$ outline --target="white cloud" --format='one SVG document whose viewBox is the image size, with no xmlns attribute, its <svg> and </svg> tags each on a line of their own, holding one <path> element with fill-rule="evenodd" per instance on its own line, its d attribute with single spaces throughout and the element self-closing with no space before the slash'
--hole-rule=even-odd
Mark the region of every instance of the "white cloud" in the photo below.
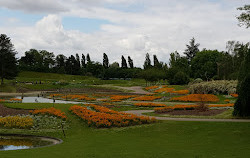
<svg viewBox="0 0 250 158">
<path fill-rule="evenodd" d="M 19 56 L 27 50 L 31 48 L 44 49 L 55 52 L 55 54 L 63 53 L 67 55 L 78 53 L 90 53 L 92 60 L 102 61 L 102 53 L 106 52 L 112 62 L 116 61 L 120 62 L 121 55 L 131 56 L 134 61 L 136 66 L 142 66 L 147 52 L 152 55 L 156 54 L 161 61 L 168 62 L 169 54 L 175 50 L 182 52 L 189 41 L 193 36 L 201 44 L 200 48 L 215 49 L 224 50 L 227 40 L 236 40 L 244 42 L 249 42 L 249 38 L 250 30 L 245 29 L 237 26 L 237 20 L 234 16 L 238 14 L 237 7 L 243 5 L 247 1 L 223 1 L 211 2 L 207 0 L 198 1 L 194 0 L 187 1 L 183 0 L 178 1 L 162 0 L 155 1 L 147 0 L 143 1 L 139 0 L 134 1 L 114 0 L 107 0 L 103 1 L 99 0 L 71 0 L 67 1 L 58 0 L 54 1 L 44 1 L 44 7 L 40 6 L 40 11 L 49 12 L 56 2 L 61 10 L 55 10 L 56 14 L 49 14 L 37 22 L 34 26 L 24 27 L 12 25 L 14 27 L 0 27 L 0 32 L 4 32 L 11 37 L 16 48 L 20 52 Z M 101 29 L 93 33 L 86 33 L 75 30 L 65 30 L 62 24 L 61 18 L 65 16 L 70 16 L 82 18 L 91 18 L 107 20 L 112 23 L 101 25 Z M 104 2 L 113 5 L 127 4 L 128 5 L 138 3 L 143 5 L 143 10 L 139 12 L 132 12 L 122 11 L 118 9 L 105 7 Z M 7 6 L 7 0 L 5 6 L 11 8 L 15 8 L 13 4 Z M 38 4 L 43 2 L 39 0 Z"/>
</svg>

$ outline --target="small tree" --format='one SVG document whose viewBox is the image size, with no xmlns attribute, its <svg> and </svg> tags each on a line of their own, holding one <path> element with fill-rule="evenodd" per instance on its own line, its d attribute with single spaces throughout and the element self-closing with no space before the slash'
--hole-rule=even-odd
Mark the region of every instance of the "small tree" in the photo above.
<svg viewBox="0 0 250 158">
<path fill-rule="evenodd" d="M 16 53 L 14 49 L 14 47 L 12 43 L 11 42 L 10 38 L 5 35 L 6 34 L 1 34 L 0 37 L 0 70 L 1 84 L 3 84 L 5 82 L 2 80 L 7 79 L 12 79 L 17 76 L 17 61 L 15 57 Z"/>
</svg>

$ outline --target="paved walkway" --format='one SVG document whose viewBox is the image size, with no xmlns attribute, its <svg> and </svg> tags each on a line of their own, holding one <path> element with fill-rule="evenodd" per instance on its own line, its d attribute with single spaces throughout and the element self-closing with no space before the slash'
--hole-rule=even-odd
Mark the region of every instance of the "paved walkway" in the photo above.
<svg viewBox="0 0 250 158">
<path fill-rule="evenodd" d="M 181 121 L 190 121 L 207 122 L 250 122 L 250 119 L 209 119 L 193 118 L 179 118 L 163 117 L 153 117 L 156 118 L 158 120 L 164 120 Z M 122 111 L 126 113 L 130 113 L 140 116 L 146 116 L 148 115 L 143 115 L 143 113 L 152 112 L 155 110 L 132 110 L 130 111 Z M 150 117 L 152 117 L 151 115 Z"/>
</svg>

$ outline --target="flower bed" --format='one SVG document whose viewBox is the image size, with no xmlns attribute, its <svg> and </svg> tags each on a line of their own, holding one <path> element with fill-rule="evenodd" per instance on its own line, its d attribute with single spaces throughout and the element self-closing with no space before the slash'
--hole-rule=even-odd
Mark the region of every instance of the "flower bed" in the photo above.
<svg viewBox="0 0 250 158">
<path fill-rule="evenodd" d="M 166 105 L 165 104 L 151 103 L 134 103 L 135 106 L 144 107 L 165 107 Z"/>
<path fill-rule="evenodd" d="M 66 99 L 70 99 L 74 100 L 72 99 L 82 100 L 91 101 L 95 101 L 96 99 L 97 98 L 93 98 L 86 96 L 88 95 L 64 95 L 66 96 L 61 96 L 61 98 Z"/>
<path fill-rule="evenodd" d="M 179 104 L 172 106 L 167 106 L 159 108 L 156 108 L 154 109 L 156 113 L 163 113 L 168 112 L 174 110 L 193 110 L 199 106 L 197 105 L 177 105 Z M 216 104 L 212 105 L 208 105 L 208 107 L 232 107 L 235 105 L 233 104 Z"/>
<path fill-rule="evenodd" d="M 183 101 L 198 102 L 202 101 L 207 102 L 215 102 L 219 101 L 219 98 L 217 96 L 210 94 L 190 94 L 190 95 L 178 97 L 174 97 L 169 100 L 174 101 Z"/>
<path fill-rule="evenodd" d="M 160 87 L 158 86 L 149 86 L 151 87 L 146 87 L 145 90 L 150 90 L 155 89 Z"/>
<path fill-rule="evenodd" d="M 53 108 L 46 108 L 35 110 L 31 110 L 30 113 L 35 115 L 38 114 L 47 115 L 45 114 L 49 115 L 52 115 L 63 119 L 67 119 L 67 117 L 65 113 L 58 109 L 56 109 L 52 107 Z"/>
<path fill-rule="evenodd" d="M 112 100 L 123 100 L 135 97 L 138 95 L 113 95 L 109 98 Z"/>
<path fill-rule="evenodd" d="M 5 117 L 0 117 L 0 127 L 3 126 L 1 127 L 12 128 L 22 128 L 20 129 L 31 128 L 33 125 L 33 119 L 31 117 L 27 116 L 7 116 Z"/>
<path fill-rule="evenodd" d="M 140 101 L 151 101 L 162 98 L 159 96 L 140 96 L 135 98 L 134 98 L 131 100 Z"/>
<path fill-rule="evenodd" d="M 11 98 L 10 101 L 13 102 L 22 102 L 22 99 L 15 98 Z"/>
<path fill-rule="evenodd" d="M 71 106 L 69 110 L 87 122 L 89 126 L 94 126 L 99 128 L 102 127 L 120 127 L 134 125 L 151 123 L 156 121 L 155 119 L 151 119 L 148 117 L 141 116 L 137 116 L 132 114 L 128 114 L 111 110 L 107 108 L 95 105 L 88 105 L 96 111 L 90 110 L 86 107 L 75 105 L 73 106 Z"/>
<path fill-rule="evenodd" d="M 170 93 L 183 94 L 188 94 L 189 92 L 189 90 L 179 90 L 177 91 L 173 91 Z"/>
<path fill-rule="evenodd" d="M 230 94 L 232 97 L 237 98 L 238 96 L 238 94 Z"/>
<path fill-rule="evenodd" d="M 209 105 L 209 107 L 233 107 L 234 105 L 234 103 L 229 103 L 227 104 L 219 104 Z"/>
<path fill-rule="evenodd" d="M 164 87 L 166 88 L 161 88 L 154 91 L 156 93 L 164 93 L 162 92 L 168 93 L 172 93 L 174 90 L 174 88 L 170 88 Z"/>
<path fill-rule="evenodd" d="M 153 110 L 157 113 L 163 113 L 168 112 L 174 110 L 192 110 L 196 108 L 197 107 L 199 106 L 197 105 L 176 105 L 172 106 L 168 106 L 160 108 L 156 108 Z"/>
</svg>

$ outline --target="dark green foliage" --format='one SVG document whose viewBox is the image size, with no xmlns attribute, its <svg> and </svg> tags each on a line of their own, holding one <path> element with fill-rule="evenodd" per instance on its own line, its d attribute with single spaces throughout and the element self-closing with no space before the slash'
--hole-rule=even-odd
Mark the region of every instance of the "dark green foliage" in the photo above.
<svg viewBox="0 0 250 158">
<path fill-rule="evenodd" d="M 239 22 L 239 26 L 244 26 L 245 24 L 246 28 L 249 28 L 250 26 L 250 5 L 245 5 L 242 7 L 236 8 L 239 10 L 244 11 L 246 12 L 242 12 L 237 18 Z"/>
<path fill-rule="evenodd" d="M 199 48 L 197 48 L 201 45 L 198 43 L 195 44 L 195 40 L 194 37 L 190 40 L 189 44 L 191 45 L 186 45 L 187 48 L 184 53 L 185 54 L 187 59 L 188 59 L 189 62 L 191 62 L 191 61 L 199 51 Z"/>
<path fill-rule="evenodd" d="M 87 63 L 88 64 L 89 64 L 93 61 L 91 61 L 89 53 L 88 53 L 86 57 Z"/>
<path fill-rule="evenodd" d="M 145 70 L 146 69 L 152 68 L 151 62 L 150 58 L 149 53 L 146 53 L 145 61 L 143 66 Z"/>
<path fill-rule="evenodd" d="M 144 79 L 149 82 L 155 82 L 165 78 L 165 72 L 162 70 L 157 69 L 153 68 L 149 69 L 147 69 L 143 71 L 140 73 L 140 77 Z"/>
<path fill-rule="evenodd" d="M 187 74 L 181 71 L 178 71 L 174 76 L 174 77 L 170 84 L 181 85 L 187 84 L 189 82 L 189 78 Z"/>
<path fill-rule="evenodd" d="M 55 63 L 56 64 L 55 69 L 56 69 L 55 72 L 64 74 L 65 72 L 66 74 L 65 68 L 66 64 L 65 64 L 67 57 L 62 54 L 60 54 L 56 56 Z"/>
<path fill-rule="evenodd" d="M 105 54 L 107 53 L 103 53 L 103 66 L 104 68 L 108 68 L 109 66 L 109 60 L 107 55 Z"/>
<path fill-rule="evenodd" d="M 170 54 L 170 63 L 169 61 L 170 66 L 166 71 L 166 77 L 169 83 L 172 84 L 178 84 L 176 83 L 184 84 L 188 82 L 189 80 L 190 66 L 189 66 L 187 58 L 183 57 L 182 58 L 178 52 L 175 52 Z M 177 79 L 177 82 L 174 80 L 179 76 L 181 76 L 181 79 Z M 175 75 L 178 74 L 177 76 Z"/>
<path fill-rule="evenodd" d="M 12 79 L 17 76 L 17 61 L 15 57 L 16 53 L 14 49 L 14 47 L 9 37 L 6 36 L 8 35 L 2 34 L 0 36 L 0 70 L 1 84 L 3 84 L 3 79 Z"/>
<path fill-rule="evenodd" d="M 128 63 L 130 68 L 134 68 L 133 61 L 129 55 L 128 57 Z"/>
<path fill-rule="evenodd" d="M 81 64 L 82 68 L 86 68 L 86 61 L 85 56 L 86 55 L 82 54 Z"/>
<path fill-rule="evenodd" d="M 238 93 L 239 95 L 237 100 L 234 106 L 234 108 L 233 115 L 238 116 L 243 116 L 241 117 L 250 116 L 250 76 L 249 72 L 245 78 L 244 78 L 239 86 Z"/>
<path fill-rule="evenodd" d="M 39 51 L 35 49 L 30 49 L 30 50 L 25 52 L 25 56 L 21 57 L 21 58 L 19 61 L 19 66 L 21 70 L 37 71 L 40 72 L 50 72 L 50 71 L 55 64 L 55 60 L 54 57 L 55 57 L 53 52 L 49 52 L 45 50 L 39 50 Z"/>
<path fill-rule="evenodd" d="M 156 55 L 153 55 L 154 67 L 155 68 L 161 69 L 163 65 L 163 63 L 160 63 Z"/>
<path fill-rule="evenodd" d="M 196 54 L 196 55 L 193 59 L 191 63 L 192 76 L 195 78 L 201 78 L 204 80 L 209 80 L 215 76 L 216 74 L 217 76 L 218 69 L 217 64 L 221 59 L 223 54 L 222 53 L 217 51 L 218 50 L 204 50 L 200 52 Z"/>
<path fill-rule="evenodd" d="M 122 54 L 121 61 L 122 59 L 121 66 L 123 68 L 128 68 L 126 60 Z"/>
</svg>

